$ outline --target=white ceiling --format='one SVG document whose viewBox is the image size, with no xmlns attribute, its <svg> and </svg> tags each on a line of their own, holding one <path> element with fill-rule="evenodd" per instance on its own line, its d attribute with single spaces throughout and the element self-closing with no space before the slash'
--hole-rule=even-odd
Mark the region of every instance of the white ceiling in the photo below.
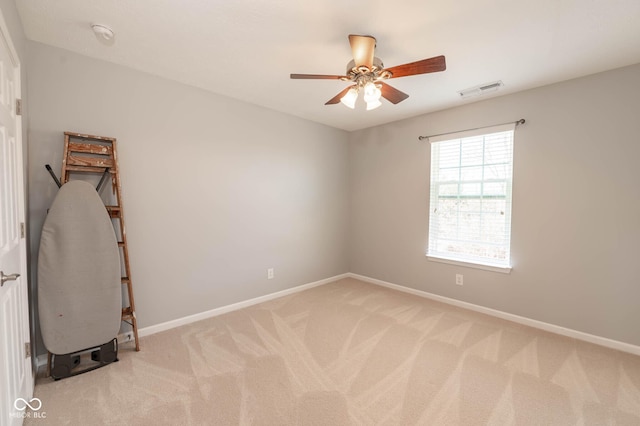
<svg viewBox="0 0 640 426">
<path fill-rule="evenodd" d="M 289 0 L 16 0 L 27 38 L 36 41 L 143 71 L 345 130 L 356 130 L 503 94 L 510 93 L 640 62 L 640 0 L 333 0 L 313 1 Z M 333 80 L 290 80 L 289 73 L 343 74 L 351 56 L 347 34 L 370 34 L 377 38 L 376 55 L 389 67 L 439 55 L 446 55 L 447 68 L 445 72 L 393 79 L 388 82 L 411 96 L 396 106 L 384 100 L 381 108 L 366 112 L 362 102 L 353 111 L 340 104 L 329 106 L 323 105 L 349 83 Z M 461 100 L 457 91 L 500 79 L 506 84 L 500 92 L 469 100 Z M 100 43 L 90 29 L 91 22 L 111 26 L 116 34 L 113 44 Z"/>
</svg>

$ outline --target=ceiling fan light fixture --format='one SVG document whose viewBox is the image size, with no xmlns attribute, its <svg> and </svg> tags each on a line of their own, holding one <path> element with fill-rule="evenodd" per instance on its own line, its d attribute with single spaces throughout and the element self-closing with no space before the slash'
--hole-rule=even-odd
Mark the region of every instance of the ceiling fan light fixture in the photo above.
<svg viewBox="0 0 640 426">
<path fill-rule="evenodd" d="M 358 95 L 358 90 L 354 87 L 349 90 L 340 100 L 341 104 L 342 103 L 349 108 L 354 109 L 355 107 L 355 103 L 357 99 Z"/>
<path fill-rule="evenodd" d="M 372 110 L 381 106 L 380 98 L 383 97 L 394 105 L 406 100 L 410 96 L 382 81 L 388 79 L 439 72 L 446 70 L 446 61 L 443 55 L 400 65 L 385 69 L 381 60 L 375 56 L 376 40 L 373 36 L 350 34 L 349 38 L 353 59 L 348 63 L 345 75 L 305 74 L 290 74 L 290 79 L 323 79 L 349 81 L 354 85 L 342 89 L 339 93 L 327 101 L 324 105 L 333 105 L 341 103 L 354 110 L 359 90 L 363 90 L 363 99 L 367 105 L 367 110 Z"/>
</svg>

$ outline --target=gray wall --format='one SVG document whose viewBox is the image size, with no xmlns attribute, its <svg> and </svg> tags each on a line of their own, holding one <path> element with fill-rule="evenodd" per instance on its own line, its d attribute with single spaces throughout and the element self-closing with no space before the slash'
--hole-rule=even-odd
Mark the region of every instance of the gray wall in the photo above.
<svg viewBox="0 0 640 426">
<path fill-rule="evenodd" d="M 43 220 L 57 189 L 44 167 L 48 162 L 60 175 L 64 130 L 117 138 L 127 230 L 139 328 L 149 326 L 348 272 L 347 232 L 348 212 L 348 135 L 341 131 L 118 66 L 29 41 L 28 75 L 30 86 L 30 185 L 31 249 L 36 257 Z M 267 280 L 266 271 L 275 267 L 275 279 Z"/>
<path fill-rule="evenodd" d="M 56 189 L 43 166 L 47 163 L 60 170 L 63 130 L 118 137 L 131 259 L 140 327 L 145 327 L 349 271 L 514 314 L 633 344 L 640 344 L 637 242 L 640 238 L 640 168 L 635 166 L 639 157 L 640 65 L 471 104 L 349 134 L 124 68 L 43 45 L 28 42 L 31 248 L 37 254 L 39 231 Z M 513 271 L 509 275 L 431 262 L 425 258 L 428 222 L 429 144 L 417 141 L 417 136 L 521 119 L 528 121 L 516 131 L 512 244 Z M 454 285 L 454 274 L 464 273 L 465 286 Z M 266 280 L 267 267 L 276 268 L 276 279 Z"/>
<path fill-rule="evenodd" d="M 350 137 L 351 232 L 350 255 L 351 272 L 640 346 L 640 168 L 638 164 L 640 157 L 640 64 L 608 72 L 480 102 L 352 133 Z M 513 270 L 509 275 L 427 261 L 425 255 L 427 245 L 430 150 L 428 142 L 419 142 L 416 137 L 517 120 L 524 117 L 528 122 L 516 130 L 514 161 L 512 247 Z M 464 274 L 464 286 L 455 286 L 455 273 Z"/>
</svg>

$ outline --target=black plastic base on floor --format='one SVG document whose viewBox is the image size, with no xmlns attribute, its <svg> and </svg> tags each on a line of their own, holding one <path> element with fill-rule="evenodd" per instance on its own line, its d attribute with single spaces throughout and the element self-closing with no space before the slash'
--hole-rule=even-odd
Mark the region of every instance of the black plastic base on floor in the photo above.
<svg viewBox="0 0 640 426">
<path fill-rule="evenodd" d="M 117 338 L 114 339 L 96 348 L 88 348 L 77 352 L 66 354 L 52 354 L 51 370 L 50 374 L 54 380 L 58 380 L 91 371 L 117 361 L 118 345 Z M 80 365 L 81 358 L 79 354 L 90 350 L 94 349 L 91 353 L 91 360 L 97 363 L 77 371 L 72 371 Z"/>
</svg>

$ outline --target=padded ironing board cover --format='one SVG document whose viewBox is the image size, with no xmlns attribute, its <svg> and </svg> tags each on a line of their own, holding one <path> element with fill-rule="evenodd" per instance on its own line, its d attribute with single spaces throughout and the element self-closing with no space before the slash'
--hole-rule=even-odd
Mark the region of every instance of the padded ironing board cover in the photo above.
<svg viewBox="0 0 640 426">
<path fill-rule="evenodd" d="M 122 301 L 120 255 L 112 223 L 103 203 L 93 186 L 87 182 L 76 180 L 64 184 L 60 189 L 50 209 L 43 226 L 38 259 L 38 303 L 41 332 L 46 347 L 52 354 L 67 354 L 91 348 L 108 342 L 117 336 L 121 323 Z"/>
</svg>

